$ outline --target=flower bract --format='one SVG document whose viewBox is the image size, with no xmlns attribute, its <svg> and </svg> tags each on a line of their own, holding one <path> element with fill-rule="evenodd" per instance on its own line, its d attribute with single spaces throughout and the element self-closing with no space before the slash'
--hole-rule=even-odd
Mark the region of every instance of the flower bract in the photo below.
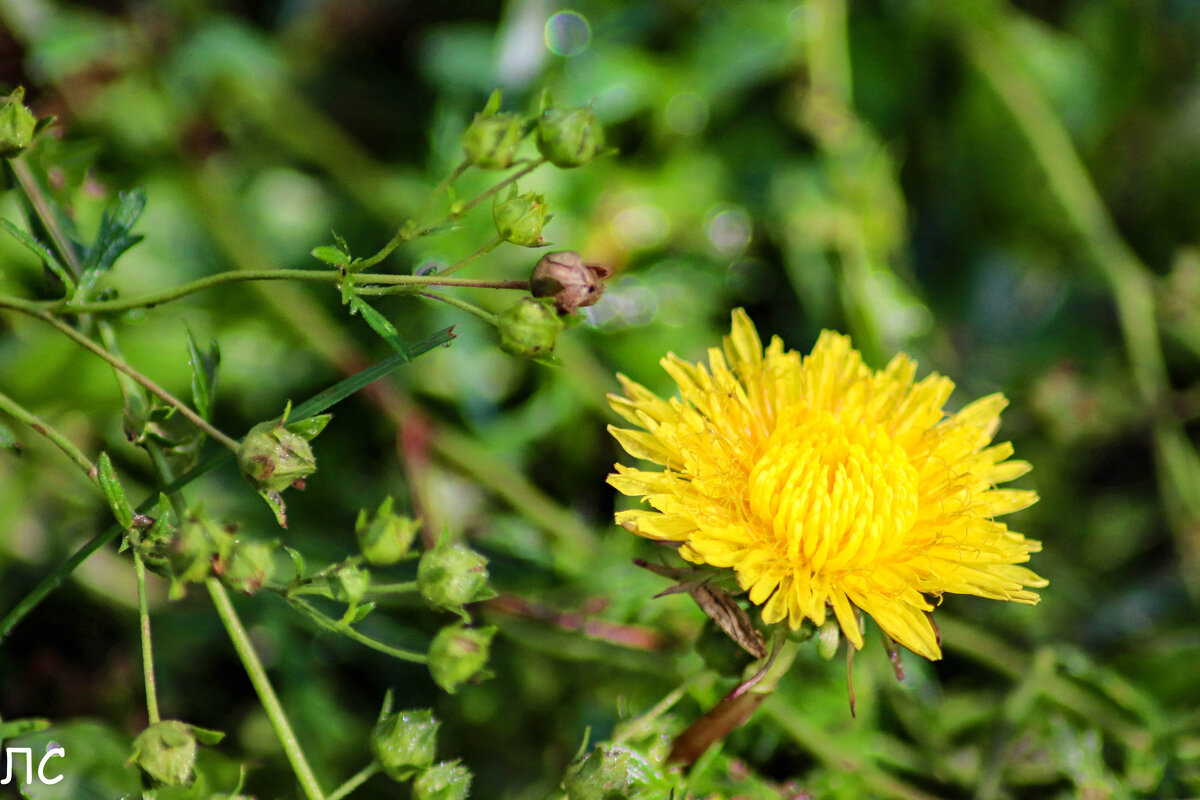
<svg viewBox="0 0 1200 800">
<path fill-rule="evenodd" d="M 1033 491 L 996 488 L 1030 470 L 1028 462 L 1011 460 L 1011 444 L 991 444 L 1006 399 L 997 393 L 975 401 L 953 414 L 942 410 L 955 385 L 937 373 L 915 381 L 916 363 L 899 354 L 881 372 L 869 369 L 846 336 L 825 330 L 808 357 L 786 350 L 777 336 L 764 351 L 752 321 L 738 309 L 723 349 L 709 349 L 708 368 L 668 355 L 661 363 L 679 387 L 679 397 L 666 400 L 620 375 L 625 396 L 609 395 L 614 410 L 639 429 L 609 428 L 628 454 L 663 467 L 657 471 L 618 465 L 608 481 L 623 494 L 642 498 L 650 508 L 617 512 L 617 523 L 639 536 L 679 544 L 679 553 L 690 562 L 732 569 L 767 624 L 785 622 L 796 630 L 806 618 L 820 626 L 831 609 L 848 640 L 859 649 L 863 641 L 856 608 L 869 615 L 892 639 L 930 660 L 941 657 L 940 643 L 928 613 L 945 592 L 1034 604 L 1040 598 L 1028 588 L 1046 586 L 1046 581 L 1022 565 L 1042 546 L 995 519 L 1036 502 Z"/>
</svg>

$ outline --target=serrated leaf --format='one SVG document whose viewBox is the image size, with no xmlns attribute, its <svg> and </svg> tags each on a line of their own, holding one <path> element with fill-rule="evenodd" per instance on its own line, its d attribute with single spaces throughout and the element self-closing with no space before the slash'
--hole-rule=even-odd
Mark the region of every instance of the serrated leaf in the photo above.
<svg viewBox="0 0 1200 800">
<path fill-rule="evenodd" d="M 20 454 L 22 447 L 14 432 L 2 422 L 0 422 L 0 448 L 11 450 L 15 453 Z"/>
<path fill-rule="evenodd" d="M 315 248 L 309 253 L 314 257 L 326 263 L 334 266 L 343 267 L 347 266 L 351 260 L 349 255 L 340 249 L 336 247 L 326 245 Z"/>
<path fill-rule="evenodd" d="M 189 364 L 192 369 L 192 397 L 197 411 L 207 422 L 211 417 L 212 405 L 216 392 L 220 354 L 216 340 L 210 341 L 208 353 L 199 350 L 190 328 L 185 328 L 189 355 Z"/>
<path fill-rule="evenodd" d="M 408 354 L 409 350 L 407 346 L 392 323 L 374 308 L 357 296 L 351 296 L 350 301 L 351 314 L 358 313 L 377 334 L 395 350 L 399 353 Z"/>
<path fill-rule="evenodd" d="M 89 272 L 100 273 L 109 270 L 121 255 L 144 238 L 141 234 L 132 234 L 132 228 L 140 216 L 146 204 L 146 197 L 143 189 L 137 188 L 129 192 L 121 193 L 114 208 L 104 212 L 96 239 L 89 251 L 83 266 L 85 274 Z"/>
<path fill-rule="evenodd" d="M 106 452 L 101 452 L 98 461 L 98 477 L 103 492 L 114 515 L 122 528 L 127 528 L 131 525 L 133 518 L 133 510 L 117 477 L 110 458 Z"/>
<path fill-rule="evenodd" d="M 732 640 L 757 659 L 766 658 L 767 650 L 763 636 L 754 626 L 749 616 L 730 593 L 720 588 L 707 584 L 696 587 L 690 591 L 690 595 L 700 607 Z"/>
<path fill-rule="evenodd" d="M 0 226 L 22 245 L 40 258 L 47 268 L 67 286 L 73 289 L 76 284 L 68 269 L 59 260 L 50 249 L 41 244 L 35 237 L 19 228 L 8 219 L 0 219 Z"/>
</svg>

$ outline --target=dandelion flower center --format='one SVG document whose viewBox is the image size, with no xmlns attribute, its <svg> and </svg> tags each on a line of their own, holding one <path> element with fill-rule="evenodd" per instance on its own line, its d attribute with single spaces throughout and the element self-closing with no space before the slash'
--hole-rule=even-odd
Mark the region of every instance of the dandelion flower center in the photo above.
<svg viewBox="0 0 1200 800">
<path fill-rule="evenodd" d="M 772 534 L 776 550 L 792 567 L 830 575 L 863 568 L 905 546 L 917 515 L 917 473 L 905 453 L 880 425 L 849 424 L 829 413 L 819 413 L 794 425 L 779 425 L 748 477 L 750 513 Z"/>
<path fill-rule="evenodd" d="M 981 398 L 951 415 L 942 410 L 954 383 L 936 374 L 915 382 L 916 363 L 902 354 L 878 372 L 867 368 L 847 337 L 825 331 L 807 358 L 785 349 L 777 337 L 764 349 L 748 316 L 738 310 L 723 349 L 710 349 L 708 368 L 669 355 L 661 363 L 679 387 L 679 397 L 665 400 L 622 376 L 624 397 L 609 395 L 614 409 L 639 429 L 609 428 L 630 455 L 660 465 L 660 471 L 618 465 L 608 481 L 622 493 L 643 499 L 650 508 L 619 511 L 615 520 L 636 535 L 679 545 L 679 554 L 691 562 L 732 569 L 767 624 L 785 622 L 795 630 L 807 619 L 822 625 L 830 610 L 855 648 L 864 644 L 855 609 L 868 614 L 889 636 L 920 655 L 938 659 L 942 653 L 930 617 L 930 598 L 956 592 L 1033 605 L 1046 581 L 1022 565 L 1042 546 L 995 519 L 1036 502 L 1035 492 L 997 488 L 1029 471 L 1027 462 L 1010 460 L 1011 444 L 991 444 L 1005 401 L 999 394 Z"/>
</svg>

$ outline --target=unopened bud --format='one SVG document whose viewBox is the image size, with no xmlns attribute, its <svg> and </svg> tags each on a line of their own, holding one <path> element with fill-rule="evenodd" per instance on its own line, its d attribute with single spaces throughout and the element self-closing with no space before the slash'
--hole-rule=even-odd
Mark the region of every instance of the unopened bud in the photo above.
<svg viewBox="0 0 1200 800">
<path fill-rule="evenodd" d="M 824 660 L 831 660 L 836 653 L 840 642 L 840 627 L 836 619 L 829 618 L 819 628 L 817 636 L 817 652 Z"/>
<path fill-rule="evenodd" d="M 189 725 L 176 720 L 168 720 L 154 724 L 142 731 L 133 743 L 133 752 L 130 761 L 137 766 L 157 784 L 168 786 L 184 785 L 191 783 L 198 750 L 197 742 Z"/>
<path fill-rule="evenodd" d="M 513 163 L 517 149 L 524 134 L 524 123 L 519 115 L 510 113 L 497 113 L 500 106 L 500 93 L 497 89 L 491 96 L 483 111 L 476 114 L 472 122 L 461 136 L 460 141 L 469 162 L 483 169 L 505 169 Z"/>
<path fill-rule="evenodd" d="M 466 627 L 460 622 L 442 629 L 435 637 L 428 652 L 428 663 L 430 672 L 435 682 L 448 693 L 454 694 L 458 686 L 469 681 L 479 675 L 488 660 L 491 642 L 497 630 L 495 626 L 475 629 Z"/>
<path fill-rule="evenodd" d="M 537 146 L 540 153 L 553 164 L 561 168 L 572 168 L 581 166 L 589 162 L 602 150 L 604 142 L 603 127 L 590 107 L 580 107 L 565 109 L 550 107 L 544 109 L 539 118 L 537 128 Z"/>
<path fill-rule="evenodd" d="M 428 768 L 434 762 L 437 730 L 440 724 L 428 709 L 399 712 L 382 716 L 371 734 L 371 746 L 373 754 L 388 776 L 397 781 L 405 781 Z"/>
<path fill-rule="evenodd" d="M 176 597 L 182 594 L 182 584 L 201 582 L 210 575 L 216 562 L 228 553 L 233 544 L 232 537 L 218 525 L 206 519 L 190 518 L 180 525 L 169 543 L 167 551 L 167 565 L 172 581 L 172 595 Z"/>
<path fill-rule="evenodd" d="M 449 610 L 459 610 L 463 604 L 473 601 L 485 587 L 488 577 L 486 558 L 465 545 L 455 544 L 440 544 L 422 554 L 417 571 L 417 582 L 422 597 L 433 606 Z"/>
<path fill-rule="evenodd" d="M 273 567 L 273 545 L 259 542 L 235 542 L 228 555 L 219 562 L 221 579 L 230 587 L 249 595 L 257 592 L 270 577 Z"/>
<path fill-rule="evenodd" d="M 239 468 L 250 483 L 259 491 L 279 492 L 316 471 L 316 462 L 311 446 L 305 437 L 278 423 L 266 422 L 255 426 L 244 438 L 237 451 Z"/>
<path fill-rule="evenodd" d="M 548 220 L 548 207 L 543 195 L 531 193 L 516 195 L 515 190 L 508 199 L 493 206 L 493 221 L 499 235 L 507 242 L 527 247 L 534 247 L 543 243 L 542 233 L 544 225 Z"/>
<path fill-rule="evenodd" d="M 428 769 L 413 782 L 412 792 L 414 800 L 466 800 L 472 778 L 470 770 L 455 761 L 453 762 L 442 762 Z"/>
<path fill-rule="evenodd" d="M 611 274 L 607 267 L 599 264 L 585 264 L 578 253 L 571 251 L 557 251 L 545 255 L 537 262 L 531 276 L 531 293 L 536 298 L 552 298 L 558 311 L 565 314 L 574 312 L 578 308 L 592 305 L 599 300 L 604 290 L 604 280 Z"/>
<path fill-rule="evenodd" d="M 525 297 L 499 315 L 498 322 L 501 349 L 512 355 L 533 358 L 546 356 L 552 353 L 557 335 L 566 326 L 555 310 L 552 300 L 545 298 Z"/>
<path fill-rule="evenodd" d="M 639 754 L 620 745 L 603 744 L 596 747 L 587 757 L 568 768 L 563 785 L 569 800 L 609 800 L 613 798 L 627 798 L 642 797 L 652 778 L 653 767 Z"/>
<path fill-rule="evenodd" d="M 393 513 L 393 500 L 389 495 L 383 501 L 374 515 L 369 517 L 365 511 L 361 509 L 355 526 L 355 530 L 361 552 L 371 564 L 381 566 L 393 564 L 403 559 L 408 552 L 421 526 L 421 521 Z"/>
<path fill-rule="evenodd" d="M 370 572 L 354 565 L 344 565 L 334 572 L 329 581 L 333 597 L 337 601 L 346 603 L 350 605 L 357 605 L 365 595 L 369 588 L 370 582 Z"/>
<path fill-rule="evenodd" d="M 25 89 L 19 85 L 12 93 L 6 96 L 0 96 L 0 158 L 12 158 L 18 155 L 31 144 L 38 121 L 23 103 Z"/>
</svg>

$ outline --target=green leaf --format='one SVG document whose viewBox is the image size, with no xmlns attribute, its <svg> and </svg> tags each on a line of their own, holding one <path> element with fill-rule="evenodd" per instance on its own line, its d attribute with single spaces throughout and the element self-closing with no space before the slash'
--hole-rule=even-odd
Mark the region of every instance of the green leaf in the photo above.
<svg viewBox="0 0 1200 800">
<path fill-rule="evenodd" d="M 220 357 L 220 352 L 216 341 L 210 341 L 208 353 L 199 350 L 190 328 L 185 328 L 189 355 L 189 363 L 192 369 L 192 397 L 197 411 L 206 421 L 211 418 L 212 405 L 216 390 Z"/>
<path fill-rule="evenodd" d="M 392 323 L 378 311 L 357 296 L 352 296 L 350 300 L 351 314 L 358 313 L 380 337 L 399 353 L 410 354 L 407 346 Z"/>
<path fill-rule="evenodd" d="M 146 199 L 144 191 L 139 188 L 120 194 L 114 210 L 105 210 L 95 242 L 89 250 L 84 266 L 84 272 L 101 273 L 110 269 L 117 259 L 125 252 L 144 238 L 141 234 L 132 234 L 131 230 L 145 207 Z"/>
<path fill-rule="evenodd" d="M 210 746 L 218 744 L 225 738 L 226 734 L 220 731 L 204 728 L 194 725 L 189 724 L 189 727 L 196 740 L 201 744 Z"/>
<path fill-rule="evenodd" d="M 0 226 L 22 245 L 40 258 L 47 268 L 51 270 L 67 287 L 75 287 L 75 281 L 68 270 L 50 250 L 39 242 L 35 237 L 19 228 L 13 223 L 6 219 L 0 219 Z"/>
<path fill-rule="evenodd" d="M 33 783 L 20 785 L 21 796 L 30 800 L 80 800 L 87 798 L 142 797 L 141 781 L 137 768 L 127 763 L 131 743 L 129 737 L 116 731 L 92 722 L 72 722 L 53 726 L 21 738 L 20 746 L 29 747 L 37 760 L 53 742 L 62 748 L 66 755 L 49 759 L 44 770 L 48 778 L 63 774 L 65 779 L 50 785 L 35 779 Z M 24 779 L 24 769 L 19 774 Z"/>
<path fill-rule="evenodd" d="M 295 433 L 307 440 L 311 440 L 321 433 L 331 419 L 332 414 L 323 414 L 313 416 L 287 424 L 286 427 L 288 431 Z"/>
<path fill-rule="evenodd" d="M 311 251 L 311 255 L 320 260 L 328 264 L 339 267 L 345 267 L 350 263 L 351 259 L 349 255 L 337 247 L 327 246 L 318 246 Z"/>
<path fill-rule="evenodd" d="M 7 426 L 2 422 L 0 422 L 0 448 L 7 449 L 19 454 L 21 452 L 22 446 L 15 433 Z"/>
<path fill-rule="evenodd" d="M 134 512 L 116 475 L 109 456 L 106 452 L 101 452 L 98 462 L 99 482 L 114 515 L 123 529 L 131 525 Z"/>
<path fill-rule="evenodd" d="M 286 504 L 280 492 L 263 490 L 258 492 L 270 507 L 280 527 L 287 528 Z"/>
<path fill-rule="evenodd" d="M 49 720 L 40 718 L 25 718 L 0 723 L 0 744 L 5 740 L 42 731 L 50 727 L 51 723 Z"/>
<path fill-rule="evenodd" d="M 347 625 L 354 625 L 366 618 L 376 607 L 376 602 L 369 602 L 347 610 L 345 617 L 343 617 L 342 622 Z"/>
</svg>

